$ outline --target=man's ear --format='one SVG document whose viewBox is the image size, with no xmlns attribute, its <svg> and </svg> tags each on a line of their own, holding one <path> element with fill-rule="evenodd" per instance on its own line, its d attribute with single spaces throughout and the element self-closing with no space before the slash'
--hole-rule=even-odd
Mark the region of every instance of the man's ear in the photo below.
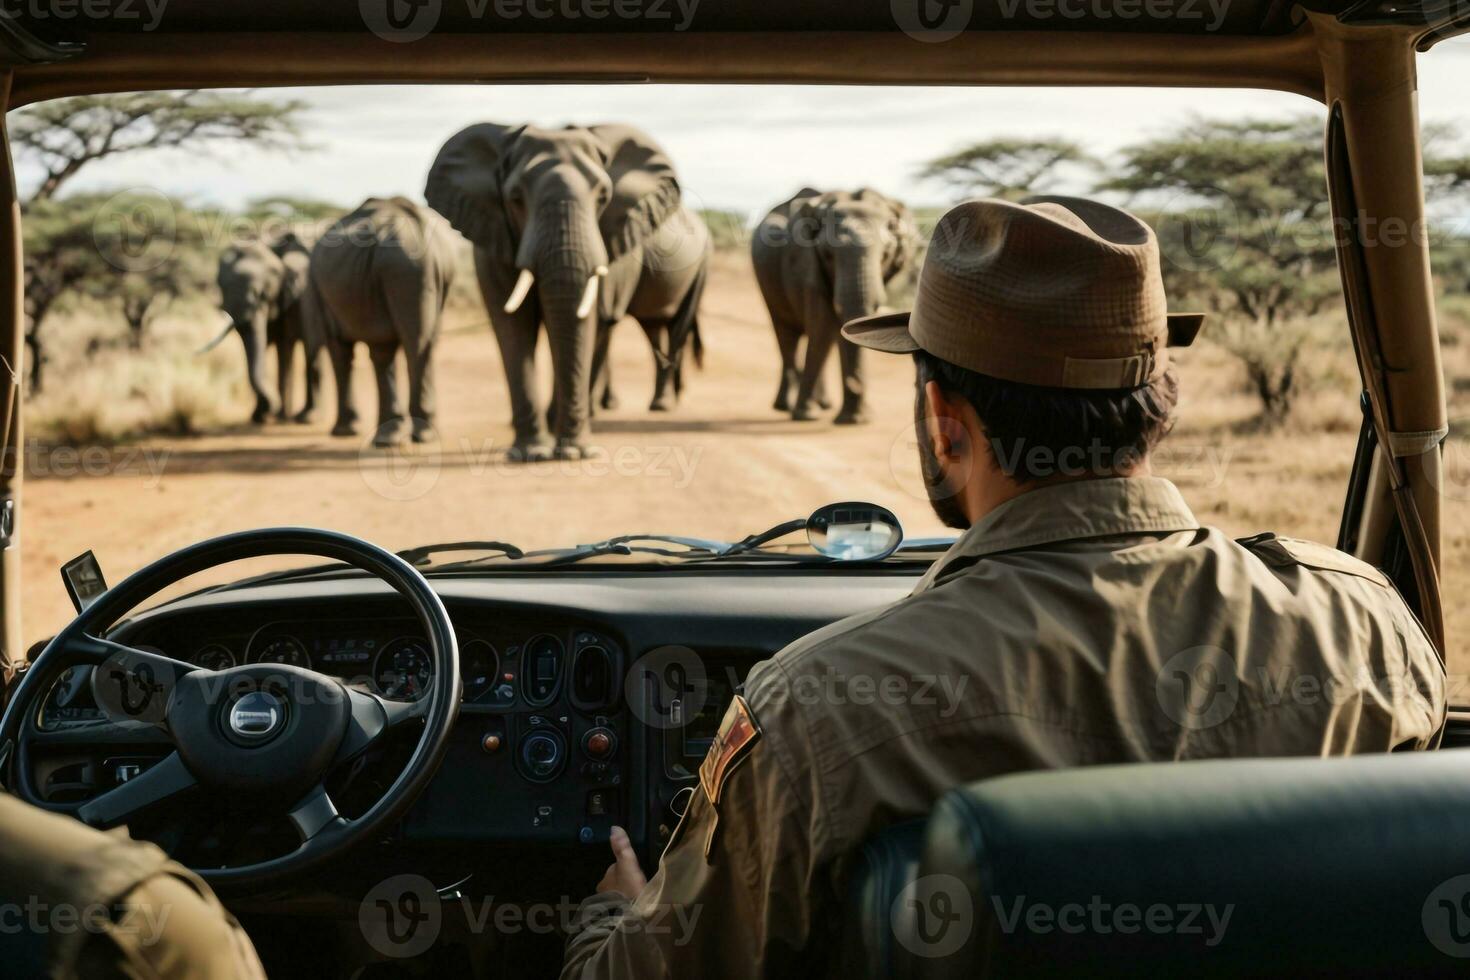
<svg viewBox="0 0 1470 980">
<path fill-rule="evenodd" d="M 965 399 L 952 397 L 945 392 L 936 381 L 930 380 L 925 383 L 924 393 L 926 430 L 935 456 L 942 460 L 957 458 L 969 451 L 964 415 Z"/>
</svg>

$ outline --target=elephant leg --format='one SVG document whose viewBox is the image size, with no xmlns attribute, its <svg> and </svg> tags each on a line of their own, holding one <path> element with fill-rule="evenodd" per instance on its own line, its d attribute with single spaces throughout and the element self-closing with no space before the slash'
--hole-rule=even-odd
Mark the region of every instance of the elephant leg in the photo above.
<svg viewBox="0 0 1470 980">
<path fill-rule="evenodd" d="M 592 373 L 592 407 L 613 410 L 617 408 L 619 403 L 612 386 L 611 365 L 609 354 L 610 340 L 613 324 L 599 324 L 596 336 L 593 354 Z"/>
<path fill-rule="evenodd" d="M 355 354 L 355 343 L 346 339 L 335 317 L 315 287 L 311 285 L 303 294 L 301 300 L 301 326 L 306 345 L 308 380 L 307 393 L 308 405 L 314 404 L 313 391 L 313 371 L 322 351 L 326 351 L 333 374 L 336 390 L 337 410 L 336 419 L 331 434 L 335 437 L 356 436 L 358 418 L 352 386 L 352 371 Z M 320 380 L 318 371 L 315 385 L 319 390 Z"/>
<path fill-rule="evenodd" d="M 304 405 L 300 412 L 291 417 L 291 421 L 298 423 L 313 423 L 318 415 L 318 399 L 320 395 L 322 343 L 306 327 L 306 303 L 304 299 L 285 315 L 282 334 L 283 341 L 293 352 L 299 340 L 301 345 L 304 364 Z M 282 394 L 283 407 L 286 400 L 286 387 Z M 289 377 L 292 369 L 288 368 L 282 376 Z"/>
<path fill-rule="evenodd" d="M 429 442 L 437 437 L 434 422 L 436 411 L 436 388 L 434 362 L 434 343 L 432 340 L 416 351 L 405 346 L 409 385 L 409 412 L 412 419 L 412 439 L 416 442 Z"/>
<path fill-rule="evenodd" d="M 374 445 L 382 447 L 394 445 L 402 441 L 404 436 L 405 418 L 401 394 L 398 387 L 396 362 L 399 345 L 394 342 L 369 345 L 370 354 L 377 383 L 379 412 L 377 429 L 373 441 Z"/>
<path fill-rule="evenodd" d="M 827 298 L 822 295 L 806 305 L 807 341 L 805 355 L 798 387 L 796 403 L 792 410 L 792 418 L 797 421 L 808 421 L 816 419 L 819 408 L 826 408 L 828 404 L 825 397 L 823 376 L 830 353 L 839 335 L 840 326 Z"/>
<path fill-rule="evenodd" d="M 320 415 L 319 401 L 321 396 L 322 368 L 321 363 L 324 352 L 321 346 L 315 346 L 309 341 L 303 340 L 303 357 L 305 364 L 305 386 L 304 405 L 301 411 L 294 416 L 292 421 L 305 424 L 316 422 Z"/>
<path fill-rule="evenodd" d="M 666 341 L 669 335 L 667 324 L 660 322 L 641 322 L 653 352 L 655 363 L 655 380 L 654 393 L 648 410 L 659 412 L 670 411 L 678 402 L 678 389 L 676 381 L 677 366 L 673 362 L 669 353 L 669 345 Z"/>
<path fill-rule="evenodd" d="M 773 325 L 781 362 L 778 390 L 772 407 L 778 411 L 789 412 L 792 407 L 792 401 L 800 382 L 798 351 L 802 332 L 799 324 L 780 316 L 773 315 Z"/>
<path fill-rule="evenodd" d="M 433 359 L 443 306 L 448 290 L 434 273 L 436 269 L 413 262 L 407 262 L 384 271 L 383 292 L 388 314 L 405 355 L 409 388 L 408 405 L 412 423 L 412 437 L 415 442 L 427 442 L 435 439 L 436 392 Z"/>
<path fill-rule="evenodd" d="M 514 440 L 506 456 L 511 462 L 526 462 L 549 459 L 552 447 L 546 429 L 546 421 L 537 406 L 537 381 L 535 369 L 535 349 L 539 331 L 539 312 L 535 296 L 528 297 L 515 314 L 504 314 L 502 305 L 513 285 L 517 273 L 511 268 L 503 268 L 476 249 L 474 254 L 476 274 L 500 353 L 510 402 Z"/>
<path fill-rule="evenodd" d="M 276 342 L 277 377 L 277 387 L 279 395 L 276 418 L 281 421 L 286 421 L 290 415 L 291 391 L 294 370 L 295 352 L 295 338 L 289 335 L 283 328 Z"/>
<path fill-rule="evenodd" d="M 338 409 L 336 421 L 331 434 L 335 436 L 355 436 L 358 431 L 358 415 L 352 390 L 352 372 L 355 353 L 355 344 L 341 339 L 334 339 L 327 344 L 337 390 Z"/>
<path fill-rule="evenodd" d="M 869 421 L 865 403 L 862 370 L 862 348 L 839 336 L 838 346 L 843 388 L 843 405 L 834 419 L 834 424 L 862 424 Z"/>
</svg>

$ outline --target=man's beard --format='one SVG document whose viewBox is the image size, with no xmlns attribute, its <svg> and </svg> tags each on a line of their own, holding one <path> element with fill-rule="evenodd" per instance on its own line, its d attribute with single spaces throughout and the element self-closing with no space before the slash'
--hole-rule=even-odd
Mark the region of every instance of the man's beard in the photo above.
<svg viewBox="0 0 1470 980">
<path fill-rule="evenodd" d="M 938 518 L 947 527 L 965 531 L 971 523 L 958 502 L 960 487 L 950 486 L 943 468 L 933 450 L 921 406 L 916 414 L 916 438 L 921 472 L 932 509 Z"/>
</svg>

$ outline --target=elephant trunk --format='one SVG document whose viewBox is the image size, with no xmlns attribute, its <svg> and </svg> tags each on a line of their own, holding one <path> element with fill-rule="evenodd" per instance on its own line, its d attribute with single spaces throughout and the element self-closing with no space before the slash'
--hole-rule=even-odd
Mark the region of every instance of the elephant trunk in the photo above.
<svg viewBox="0 0 1470 980">
<path fill-rule="evenodd" d="M 578 199 L 561 198 L 540 206 L 522 241 L 516 265 L 532 271 L 554 363 L 554 429 L 561 444 L 581 442 L 590 412 L 591 361 L 595 329 L 595 307 L 602 277 L 607 273 L 608 255 L 592 208 Z"/>
<path fill-rule="evenodd" d="M 267 385 L 266 367 L 269 318 L 267 310 L 262 305 L 246 314 L 232 316 L 233 326 L 240 336 L 243 344 L 249 381 L 256 398 L 256 406 L 251 420 L 257 423 L 263 422 L 277 409 L 277 404 Z"/>
<path fill-rule="evenodd" d="M 874 314 L 886 300 L 880 257 L 877 249 L 864 247 L 847 247 L 835 251 L 833 257 L 833 309 L 842 322 Z"/>
</svg>

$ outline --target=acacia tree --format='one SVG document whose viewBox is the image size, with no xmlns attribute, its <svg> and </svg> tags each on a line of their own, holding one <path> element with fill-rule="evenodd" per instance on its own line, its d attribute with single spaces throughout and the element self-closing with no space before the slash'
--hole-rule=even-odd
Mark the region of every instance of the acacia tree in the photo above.
<svg viewBox="0 0 1470 980">
<path fill-rule="evenodd" d="M 117 296 L 124 290 L 116 267 L 100 255 L 95 224 L 100 203 L 95 194 L 70 202 L 57 193 L 90 164 L 120 155 L 158 149 L 199 148 L 226 143 L 246 143 L 284 148 L 303 146 L 297 119 L 305 104 L 297 100 L 264 100 L 253 95 L 191 91 L 82 96 L 43 103 L 18 111 L 10 121 L 10 137 L 17 156 L 37 163 L 43 176 L 22 206 L 25 230 L 26 340 L 30 357 L 30 389 L 41 388 L 44 353 L 40 331 L 43 320 L 62 293 L 77 288 L 94 295 L 106 294 L 111 283 Z"/>
<path fill-rule="evenodd" d="M 1165 282 L 1174 301 L 1201 305 L 1219 315 L 1210 336 L 1240 361 L 1261 404 L 1261 422 L 1269 428 L 1284 422 L 1301 387 L 1304 352 L 1311 334 L 1309 318 L 1339 300 L 1340 288 L 1319 121 L 1311 117 L 1287 120 L 1191 121 L 1170 135 L 1123 149 L 1120 172 L 1100 184 L 1098 189 L 1127 192 L 1151 211 L 1164 255 Z"/>
<path fill-rule="evenodd" d="M 1053 186 L 1060 170 L 1067 167 L 1092 169 L 1098 162 L 1074 142 L 1058 138 L 1027 139 L 1003 137 L 971 144 L 949 154 L 930 160 L 917 173 L 918 178 L 936 180 L 947 185 L 960 197 L 983 196 L 1019 199 L 1029 194 L 1044 193 Z"/>
<path fill-rule="evenodd" d="M 1262 407 L 1261 421 L 1269 428 L 1285 420 L 1301 387 L 1304 352 L 1313 333 L 1309 318 L 1341 300 L 1334 231 L 1327 187 L 1320 121 L 1312 116 L 1286 120 L 1192 120 L 1172 134 L 1123 149 L 1120 173 L 1100 183 L 1099 190 L 1127 192 L 1152 211 L 1165 259 L 1165 281 L 1174 299 L 1200 304 L 1221 316 L 1209 335 L 1241 362 Z M 1425 183 L 1429 200 L 1442 202 L 1470 191 L 1470 160 L 1440 153 L 1456 136 L 1447 126 L 1426 131 Z"/>
</svg>

